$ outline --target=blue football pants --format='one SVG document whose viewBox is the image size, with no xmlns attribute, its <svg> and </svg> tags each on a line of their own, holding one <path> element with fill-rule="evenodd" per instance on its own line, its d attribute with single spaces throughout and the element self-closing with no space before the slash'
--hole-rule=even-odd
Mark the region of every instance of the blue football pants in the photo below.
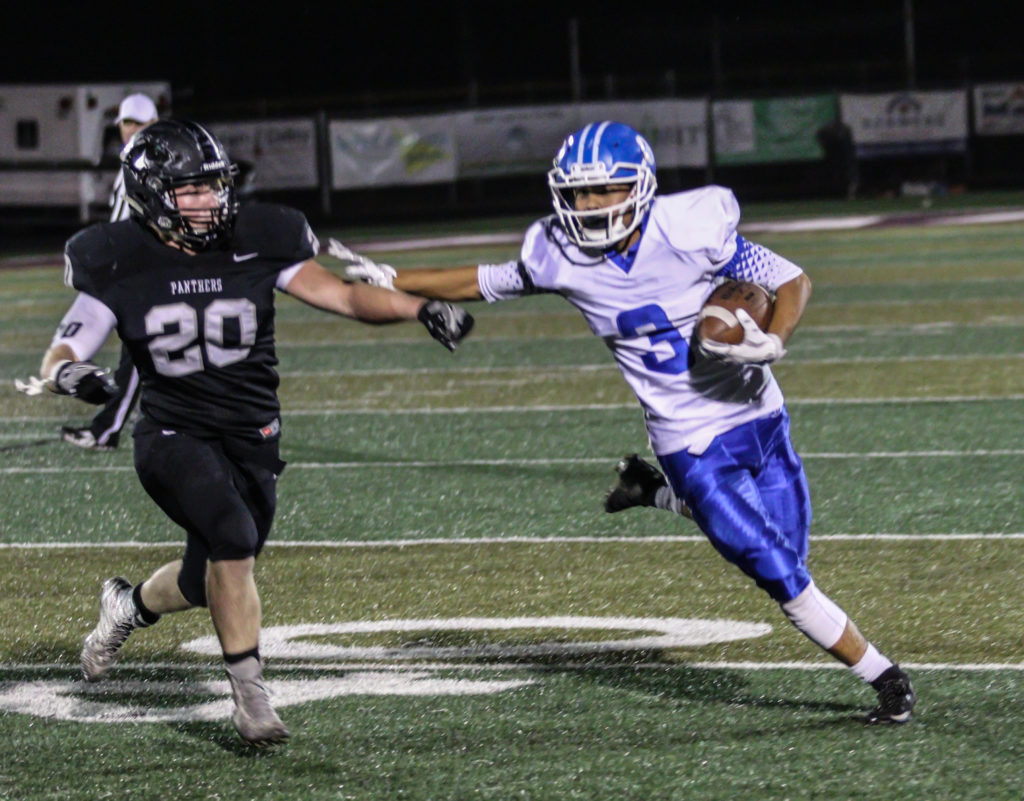
<svg viewBox="0 0 1024 801">
<path fill-rule="evenodd" d="M 657 457 L 674 491 L 689 506 L 695 521 L 719 553 L 749 576 L 777 602 L 784 603 L 798 596 L 812 579 L 806 566 L 811 518 L 809 489 L 802 463 L 791 444 L 788 414 L 783 410 L 749 422 L 715 438 L 705 452 L 698 456 L 682 451 Z"/>
</svg>

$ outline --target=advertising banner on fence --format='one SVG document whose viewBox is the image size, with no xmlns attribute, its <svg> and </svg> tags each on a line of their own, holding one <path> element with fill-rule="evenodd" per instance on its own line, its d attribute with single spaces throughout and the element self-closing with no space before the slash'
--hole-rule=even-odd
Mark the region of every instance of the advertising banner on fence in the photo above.
<svg viewBox="0 0 1024 801">
<path fill-rule="evenodd" d="M 453 115 L 441 115 L 359 121 L 331 121 L 329 127 L 332 185 L 334 189 L 447 182 L 455 179 L 455 144 Z"/>
<path fill-rule="evenodd" d="M 630 102 L 624 101 L 580 104 L 576 107 L 578 114 L 576 128 L 595 120 L 612 120 L 628 124 L 640 131 L 653 147 L 658 168 L 695 167 L 706 167 L 708 162 L 707 99 Z"/>
<path fill-rule="evenodd" d="M 270 121 L 238 122 L 210 124 L 211 131 L 221 140 L 233 161 L 249 161 L 254 167 L 253 186 L 258 189 L 299 189 L 312 188 L 318 186 L 315 122 L 310 119 L 285 119 Z"/>
<path fill-rule="evenodd" d="M 586 103 L 573 106 L 542 106 L 462 112 L 456 115 L 456 133 L 460 177 L 477 177 L 534 173 L 543 174 L 551 167 L 553 159 L 566 136 L 589 122 L 607 120 L 622 122 L 637 128 L 651 143 L 659 167 L 704 167 L 707 163 L 707 147 L 706 100 L 680 100 Z"/>
<path fill-rule="evenodd" d="M 1001 135 L 1024 135 L 1024 83 L 1011 83 L 1009 84 L 984 84 L 975 86 L 973 92 L 974 132 L 980 136 Z"/>
<path fill-rule="evenodd" d="M 836 116 L 836 98 L 832 95 L 811 96 L 758 100 L 719 101 L 712 104 L 712 116 L 714 128 L 714 162 L 725 165 L 791 161 L 817 160 L 823 158 L 823 151 L 817 137 L 818 131 L 831 122 Z"/>
<path fill-rule="evenodd" d="M 967 93 L 962 90 L 951 91 L 909 92 L 874 94 L 844 94 L 840 96 L 841 115 L 844 122 L 850 127 L 858 156 L 863 157 L 925 153 L 952 153 L 965 151 L 968 131 L 967 122 Z"/>
<path fill-rule="evenodd" d="M 574 106 L 541 106 L 462 112 L 455 114 L 459 177 L 478 177 L 536 173 L 541 174 L 550 169 L 554 157 L 567 134 L 577 127 L 578 116 Z"/>
</svg>

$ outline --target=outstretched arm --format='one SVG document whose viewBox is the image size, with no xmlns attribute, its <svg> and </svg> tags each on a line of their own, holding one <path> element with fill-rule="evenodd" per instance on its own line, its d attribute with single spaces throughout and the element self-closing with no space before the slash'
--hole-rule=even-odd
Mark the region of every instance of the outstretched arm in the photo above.
<svg viewBox="0 0 1024 801">
<path fill-rule="evenodd" d="M 395 289 L 423 297 L 452 301 L 473 301 L 483 299 L 478 280 L 478 265 L 443 268 L 438 268 L 397 271 L 388 264 L 377 263 L 368 257 L 353 251 L 333 237 L 329 241 L 328 254 L 347 264 L 345 272 L 347 278 L 385 289 Z"/>
<path fill-rule="evenodd" d="M 424 297 L 455 301 L 468 301 L 481 300 L 482 296 L 478 281 L 478 265 L 435 269 L 422 269 L 398 271 L 394 279 L 394 288 Z"/>
<path fill-rule="evenodd" d="M 400 292 L 390 291 L 366 284 L 345 282 L 313 259 L 306 261 L 285 287 L 287 293 L 312 306 L 341 315 L 372 323 L 384 323 L 415 319 L 425 300 Z"/>
<path fill-rule="evenodd" d="M 426 301 L 400 291 L 394 291 L 360 283 L 347 283 L 313 260 L 306 260 L 283 289 L 289 293 L 312 306 L 369 323 L 380 324 L 402 320 L 419 320 L 433 337 L 451 351 L 472 330 L 474 319 L 460 307 L 437 300 Z"/>
</svg>

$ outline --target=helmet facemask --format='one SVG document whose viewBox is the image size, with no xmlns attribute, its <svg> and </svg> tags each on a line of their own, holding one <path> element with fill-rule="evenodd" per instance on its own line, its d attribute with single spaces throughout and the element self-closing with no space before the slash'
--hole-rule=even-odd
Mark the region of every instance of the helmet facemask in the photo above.
<svg viewBox="0 0 1024 801">
<path fill-rule="evenodd" d="M 122 152 L 121 158 L 127 198 L 133 218 L 155 231 L 163 240 L 194 252 L 207 249 L 229 236 L 238 208 L 234 185 L 237 167 L 230 163 L 222 145 L 212 134 L 200 125 L 188 121 L 162 120 L 135 134 Z M 181 207 L 183 193 L 212 192 L 214 203 L 200 202 L 200 208 Z"/>
<path fill-rule="evenodd" d="M 604 250 L 619 244 L 641 226 L 653 201 L 657 186 L 653 155 L 648 144 L 636 131 L 620 123 L 600 123 L 588 126 L 566 139 L 548 174 L 548 183 L 552 196 L 554 209 L 561 225 L 571 242 L 584 250 Z M 580 190 L 614 191 L 628 188 L 628 196 L 620 203 L 593 210 L 576 210 L 576 197 Z"/>
<path fill-rule="evenodd" d="M 231 230 L 238 208 L 233 183 L 234 172 L 230 170 L 215 177 L 203 176 L 175 181 L 159 194 L 162 210 L 150 223 L 164 238 L 196 251 L 207 249 L 225 237 Z M 216 205 L 209 207 L 182 209 L 179 205 L 179 191 L 202 191 L 207 187 L 216 201 Z"/>
</svg>

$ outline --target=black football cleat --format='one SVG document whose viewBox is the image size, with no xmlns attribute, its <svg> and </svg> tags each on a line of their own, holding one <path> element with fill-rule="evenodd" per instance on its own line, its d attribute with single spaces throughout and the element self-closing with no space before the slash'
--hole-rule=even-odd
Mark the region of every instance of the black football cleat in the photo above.
<svg viewBox="0 0 1024 801">
<path fill-rule="evenodd" d="M 917 698 L 908 675 L 894 664 L 870 684 L 878 694 L 878 705 L 867 714 L 866 722 L 870 724 L 894 724 L 905 723 L 910 720 Z"/>
<path fill-rule="evenodd" d="M 631 454 L 620 459 L 615 468 L 618 478 L 615 484 L 607 494 L 605 500 L 605 511 L 611 513 L 637 506 L 654 506 L 656 492 L 667 484 L 666 479 L 658 469 L 635 454 Z"/>
</svg>

